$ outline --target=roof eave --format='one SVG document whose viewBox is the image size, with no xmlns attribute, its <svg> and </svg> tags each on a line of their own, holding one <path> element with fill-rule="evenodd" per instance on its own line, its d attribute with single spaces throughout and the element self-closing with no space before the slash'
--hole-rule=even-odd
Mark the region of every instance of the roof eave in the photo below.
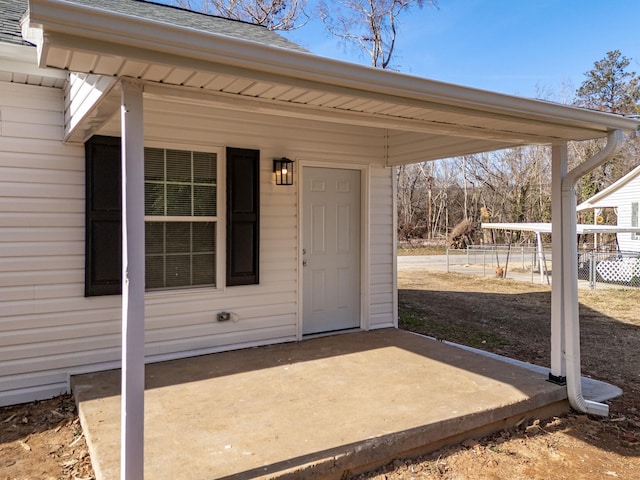
<svg viewBox="0 0 640 480">
<path fill-rule="evenodd" d="M 594 138 L 605 135 L 608 130 L 615 129 L 631 130 L 638 126 L 638 121 L 615 115 L 454 85 L 384 70 L 380 70 L 290 50 L 160 22 L 102 10 L 61 0 L 30 0 L 30 24 L 42 26 L 44 35 L 39 62 L 47 66 L 47 41 L 56 38 L 50 32 L 103 42 L 116 43 L 125 46 L 163 52 L 197 60 L 203 60 L 271 74 L 357 90 L 363 90 L 393 96 L 467 108 L 478 111 L 493 112 L 519 117 L 533 118 L 593 130 Z"/>
<path fill-rule="evenodd" d="M 57 69 L 47 68 L 39 68 L 37 62 L 37 55 L 35 46 L 0 43 L 0 71 L 25 75 L 33 77 L 53 79 L 57 81 L 64 81 L 68 73 Z"/>
<path fill-rule="evenodd" d="M 615 182 L 603 190 L 597 193 L 577 206 L 578 211 L 595 208 L 606 208 L 611 206 L 599 203 L 610 195 L 615 192 L 635 178 L 640 176 L 640 165 L 639 165 L 624 176 L 620 178 Z"/>
</svg>

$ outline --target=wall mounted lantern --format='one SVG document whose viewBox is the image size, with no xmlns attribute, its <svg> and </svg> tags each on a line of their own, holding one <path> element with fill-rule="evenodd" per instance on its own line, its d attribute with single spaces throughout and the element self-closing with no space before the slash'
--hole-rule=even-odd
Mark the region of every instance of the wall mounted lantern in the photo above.
<svg viewBox="0 0 640 480">
<path fill-rule="evenodd" d="M 276 185 L 293 185 L 293 161 L 289 159 L 282 157 L 273 160 L 273 166 L 276 179 Z"/>
</svg>

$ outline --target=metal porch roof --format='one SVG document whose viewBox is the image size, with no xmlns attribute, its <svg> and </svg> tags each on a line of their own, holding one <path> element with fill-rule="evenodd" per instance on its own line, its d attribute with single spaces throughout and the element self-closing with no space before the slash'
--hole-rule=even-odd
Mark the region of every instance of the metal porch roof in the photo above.
<svg viewBox="0 0 640 480">
<path fill-rule="evenodd" d="M 609 114 L 479 90 L 333 60 L 267 43 L 256 37 L 239 38 L 212 28 L 186 26 L 167 18 L 143 17 L 95 6 L 85 0 L 30 0 L 29 23 L 38 47 L 40 65 L 69 71 L 119 77 L 130 77 L 179 89 L 173 92 L 179 96 L 204 96 L 211 101 L 275 114 L 376 127 L 393 132 L 412 132 L 429 141 L 430 147 L 424 151 L 424 160 L 429 160 L 529 144 L 547 144 L 604 137 L 611 129 L 635 129 L 637 121 Z M 137 3 L 130 0 L 118 0 L 118 4 Z"/>
</svg>

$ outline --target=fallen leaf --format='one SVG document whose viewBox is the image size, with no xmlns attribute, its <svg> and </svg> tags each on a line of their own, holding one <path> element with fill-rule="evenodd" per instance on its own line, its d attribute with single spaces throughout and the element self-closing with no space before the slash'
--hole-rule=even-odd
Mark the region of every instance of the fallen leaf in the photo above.
<svg viewBox="0 0 640 480">
<path fill-rule="evenodd" d="M 26 443 L 22 441 L 19 441 L 19 443 L 23 449 L 27 451 L 31 451 L 32 450 L 30 446 Z"/>
</svg>

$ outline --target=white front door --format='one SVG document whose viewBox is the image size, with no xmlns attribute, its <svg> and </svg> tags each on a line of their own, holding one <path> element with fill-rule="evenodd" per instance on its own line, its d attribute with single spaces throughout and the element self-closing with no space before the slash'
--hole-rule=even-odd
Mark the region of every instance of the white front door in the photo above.
<svg viewBox="0 0 640 480">
<path fill-rule="evenodd" d="M 355 328 L 360 327 L 360 251 L 361 224 L 360 189 L 360 170 L 330 168 L 304 167 L 302 172 L 303 182 L 303 230 L 302 235 L 303 259 L 303 335 Z"/>
</svg>

